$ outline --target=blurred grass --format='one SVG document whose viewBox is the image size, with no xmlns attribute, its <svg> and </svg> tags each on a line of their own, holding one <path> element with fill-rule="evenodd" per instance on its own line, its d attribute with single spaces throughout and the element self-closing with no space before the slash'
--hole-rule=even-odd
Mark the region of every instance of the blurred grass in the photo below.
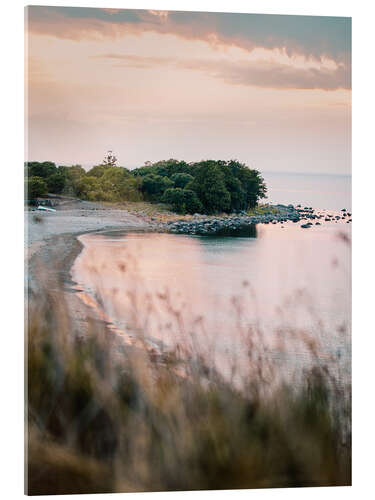
<svg viewBox="0 0 375 500">
<path fill-rule="evenodd" d="M 253 488 L 351 485 L 350 395 L 343 394 L 328 365 L 316 360 L 311 369 L 303 374 L 298 384 L 283 384 L 273 391 L 264 377 L 265 365 L 272 362 L 256 355 L 253 350 L 249 363 L 255 364 L 241 391 L 235 388 L 197 356 L 194 362 L 184 363 L 177 351 L 160 359 L 146 348 L 119 347 L 112 334 L 103 324 L 89 321 L 89 333 L 84 339 L 73 336 L 69 313 L 61 292 L 47 292 L 29 304 L 27 347 L 27 392 L 28 410 L 27 457 L 27 493 L 33 495 L 44 494 Z M 186 376 L 178 375 L 177 363 L 184 364 Z"/>
</svg>

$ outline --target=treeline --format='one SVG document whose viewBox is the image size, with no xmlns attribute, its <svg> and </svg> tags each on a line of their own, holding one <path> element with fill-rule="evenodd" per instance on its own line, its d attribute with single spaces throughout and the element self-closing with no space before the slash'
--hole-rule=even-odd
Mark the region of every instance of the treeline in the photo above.
<svg viewBox="0 0 375 500">
<path fill-rule="evenodd" d="M 32 200 L 40 196 L 44 196 L 48 193 L 61 194 L 69 196 L 74 196 L 92 201 L 112 201 L 112 202 L 125 200 L 136 201 L 142 200 L 141 185 L 141 181 L 135 178 L 128 169 L 122 167 L 106 164 L 95 166 L 87 172 L 79 165 L 67 166 L 57 166 L 51 162 L 29 162 L 25 164 L 26 170 L 25 175 L 27 184 L 26 189 L 26 195 L 27 199 Z"/>
<path fill-rule="evenodd" d="M 171 206 L 174 211 L 181 213 L 203 213 L 212 214 L 222 212 L 229 213 L 248 209 L 257 205 L 258 201 L 266 196 L 266 186 L 259 172 L 235 160 L 225 161 L 210 160 L 193 163 L 171 159 L 154 163 L 148 162 L 145 166 L 132 170 L 114 165 L 113 156 L 111 161 L 95 166 L 86 172 L 80 165 L 68 166 L 57 166 L 51 162 L 26 162 L 27 196 L 29 200 L 49 193 L 70 195 L 93 201 L 138 201 L 142 200 L 165 203 Z"/>
</svg>

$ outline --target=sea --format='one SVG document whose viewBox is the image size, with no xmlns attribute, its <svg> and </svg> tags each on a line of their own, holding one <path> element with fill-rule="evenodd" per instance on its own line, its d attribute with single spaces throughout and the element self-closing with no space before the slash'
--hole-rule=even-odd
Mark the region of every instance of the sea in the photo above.
<svg viewBox="0 0 375 500">
<path fill-rule="evenodd" d="M 327 222 L 305 229 L 291 222 L 274 225 L 258 224 L 252 237 L 234 236 L 217 237 L 111 231 L 87 234 L 79 237 L 84 247 L 73 266 L 71 272 L 81 298 L 98 312 L 126 342 L 140 335 L 157 350 L 178 349 L 204 358 L 222 374 L 229 377 L 234 368 L 246 377 L 250 352 L 267 353 L 290 371 L 303 368 L 315 362 L 338 363 L 347 377 L 350 372 L 351 354 L 351 224 L 341 219 L 337 222 Z M 264 175 L 268 188 L 268 202 L 309 206 L 322 213 L 341 213 L 341 209 L 351 210 L 351 178 L 345 176 L 268 173 Z"/>
<path fill-rule="evenodd" d="M 268 188 L 267 199 L 270 203 L 293 204 L 295 205 L 300 204 L 311 206 L 317 209 L 340 210 L 344 208 L 352 210 L 351 185 L 351 175 L 318 174 L 311 174 L 275 172 L 263 172 L 262 174 Z"/>
</svg>

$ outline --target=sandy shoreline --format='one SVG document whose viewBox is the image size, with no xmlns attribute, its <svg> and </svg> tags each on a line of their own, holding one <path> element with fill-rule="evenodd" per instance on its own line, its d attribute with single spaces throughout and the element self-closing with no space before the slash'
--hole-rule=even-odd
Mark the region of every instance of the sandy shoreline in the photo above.
<svg viewBox="0 0 375 500">
<path fill-rule="evenodd" d="M 38 297 L 46 288 L 51 291 L 58 290 L 63 292 L 69 311 L 73 326 L 81 335 L 85 333 L 88 318 L 97 319 L 93 317 L 94 313 L 78 296 L 72 282 L 70 272 L 72 265 L 82 249 L 82 245 L 78 239 L 79 235 L 91 232 L 114 229 L 129 231 L 146 231 L 150 229 L 149 223 L 143 218 L 132 214 L 125 210 L 106 208 L 99 204 L 86 202 L 76 202 L 77 207 L 72 207 L 53 213 L 42 213 L 34 211 L 25 211 L 25 291 L 26 297 L 29 302 Z"/>
<path fill-rule="evenodd" d="M 89 317 L 98 321 L 103 321 L 85 301 L 80 298 L 80 290 L 72 280 L 70 272 L 74 261 L 81 251 L 82 245 L 78 237 L 86 233 L 109 230 L 133 231 L 154 231 L 155 227 L 161 225 L 155 219 L 123 209 L 108 207 L 103 204 L 77 200 L 62 205 L 56 212 L 25 211 L 25 287 L 26 295 L 29 301 L 38 297 L 42 297 L 46 290 L 62 292 L 69 309 L 69 315 L 78 334 L 84 335 L 87 328 L 87 324 Z M 172 222 L 172 228 L 177 224 L 186 224 L 186 222 Z M 193 223 L 201 224 L 199 220 Z M 340 220 L 345 218 L 337 216 Z"/>
</svg>

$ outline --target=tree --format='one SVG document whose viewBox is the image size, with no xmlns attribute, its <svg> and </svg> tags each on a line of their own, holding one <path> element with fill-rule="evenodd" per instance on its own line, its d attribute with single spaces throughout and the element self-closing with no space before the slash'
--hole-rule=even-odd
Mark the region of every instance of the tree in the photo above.
<svg viewBox="0 0 375 500">
<path fill-rule="evenodd" d="M 81 178 L 86 175 L 86 171 L 84 170 L 82 166 L 78 165 L 74 165 L 70 167 L 67 167 L 66 173 L 67 177 L 71 180 L 77 180 L 80 178 Z"/>
<path fill-rule="evenodd" d="M 26 182 L 26 198 L 30 200 L 34 200 L 39 197 L 47 194 L 47 185 L 43 178 L 36 176 L 32 176 L 34 177 L 29 177 Z"/>
<path fill-rule="evenodd" d="M 186 173 L 180 172 L 181 173 L 172 174 L 171 179 L 174 183 L 174 187 L 177 188 L 182 188 L 182 189 L 190 182 L 194 180 L 194 177 L 191 175 Z"/>
<path fill-rule="evenodd" d="M 116 166 L 117 160 L 112 151 L 113 150 L 109 150 L 104 158 L 103 163 L 103 165 L 114 166 Z"/>
<path fill-rule="evenodd" d="M 65 186 L 66 180 L 66 176 L 61 173 L 55 173 L 47 178 L 47 181 L 48 191 L 52 193 L 59 194 L 63 191 Z"/>
<path fill-rule="evenodd" d="M 183 190 L 184 194 L 184 201 L 186 212 L 191 214 L 198 213 L 202 213 L 203 211 L 203 206 L 196 194 L 193 190 L 185 189 Z"/>
<path fill-rule="evenodd" d="M 179 188 L 167 188 L 163 196 L 162 201 L 167 204 L 171 205 L 172 209 L 178 212 L 184 212 L 185 210 L 184 197 L 184 193 L 183 189 Z"/>
<path fill-rule="evenodd" d="M 87 199 L 92 200 L 96 200 L 100 199 L 100 194 L 102 194 L 102 191 L 99 180 L 95 177 L 86 175 L 81 177 L 77 180 L 75 186 L 75 191 L 78 196 Z"/>
<path fill-rule="evenodd" d="M 86 175 L 85 170 L 79 165 L 74 165 L 70 167 L 59 167 L 59 169 L 62 169 L 61 172 L 65 172 L 66 179 L 65 188 L 65 192 L 72 195 L 76 196 L 80 196 L 80 191 L 79 186 L 80 182 Z"/>
<path fill-rule="evenodd" d="M 102 165 L 97 165 L 88 170 L 87 175 L 94 177 L 99 177 L 103 176 L 103 175 L 107 169 L 112 168 L 111 165 L 106 164 L 108 165 L 100 164 Z"/>
<path fill-rule="evenodd" d="M 193 181 L 187 185 L 187 188 L 195 191 L 206 213 L 227 212 L 230 208 L 230 194 L 226 188 L 224 175 L 219 166 L 215 161 L 210 160 L 201 162 L 197 165 L 197 169 L 195 177 Z"/>
<path fill-rule="evenodd" d="M 167 177 L 162 176 L 155 174 L 148 174 L 142 178 L 142 183 L 141 190 L 150 198 L 148 199 L 156 201 L 160 200 L 163 195 L 165 190 L 173 186 L 173 182 Z"/>
<path fill-rule="evenodd" d="M 39 177 L 45 179 L 58 171 L 57 170 L 55 163 L 48 161 L 45 162 L 29 162 L 26 164 L 27 168 L 27 173 L 28 177 Z"/>
<path fill-rule="evenodd" d="M 126 177 L 120 184 L 118 187 L 119 196 L 121 200 L 136 201 L 142 201 L 142 194 L 140 190 L 141 183 L 140 179 L 135 178 L 131 177 Z"/>
<path fill-rule="evenodd" d="M 192 190 L 188 190 L 177 187 L 178 188 L 168 188 L 165 192 L 162 199 L 163 202 L 171 205 L 172 209 L 180 213 L 193 213 L 202 211 L 202 205 L 197 197 L 196 193 Z"/>
<path fill-rule="evenodd" d="M 255 207 L 260 199 L 266 197 L 267 190 L 266 185 L 263 178 L 261 177 L 260 172 L 254 169 L 249 169 L 246 165 L 234 160 L 228 162 L 229 167 L 233 173 L 240 181 L 243 188 L 245 192 L 246 208 L 251 208 Z"/>
<path fill-rule="evenodd" d="M 175 159 L 171 159 L 167 160 L 164 160 L 153 163 L 149 161 L 145 162 L 145 165 L 132 171 L 132 174 L 136 176 L 144 176 L 152 173 L 163 176 L 171 178 L 174 174 L 179 173 L 191 173 L 191 166 L 184 161 L 180 161 Z"/>
<path fill-rule="evenodd" d="M 112 195 L 117 200 L 141 201 L 142 197 L 139 188 L 142 181 L 131 176 L 129 171 L 121 167 L 107 167 L 102 175 L 99 179 L 104 192 Z"/>
</svg>

